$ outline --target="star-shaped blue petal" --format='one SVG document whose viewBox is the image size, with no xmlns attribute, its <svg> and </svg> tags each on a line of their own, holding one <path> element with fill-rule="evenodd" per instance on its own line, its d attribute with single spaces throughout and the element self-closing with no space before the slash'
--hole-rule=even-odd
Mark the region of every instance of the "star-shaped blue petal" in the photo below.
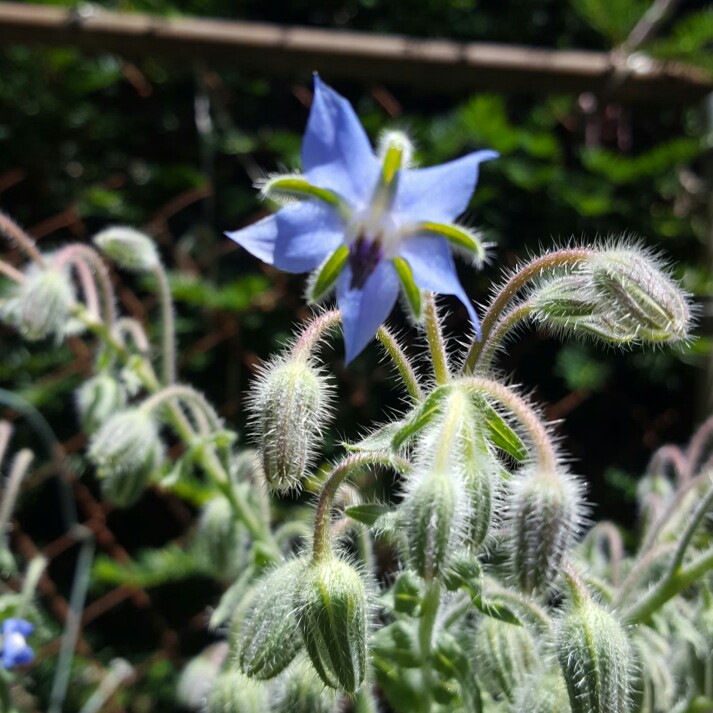
<svg viewBox="0 0 713 713">
<path fill-rule="evenodd" d="M 227 235 L 263 261 L 285 271 L 298 273 L 316 271 L 317 300 L 332 285 L 336 286 L 337 302 L 342 313 L 347 363 L 361 352 L 392 310 L 402 286 L 407 296 L 421 289 L 456 296 L 466 307 L 477 336 L 480 330 L 477 315 L 458 278 L 451 252 L 451 244 L 470 251 L 476 260 L 482 259 L 482 246 L 474 234 L 453 222 L 465 211 L 476 186 L 480 163 L 498 157 L 494 151 L 479 151 L 442 165 L 423 169 L 409 169 L 405 137 L 387 144 L 378 157 L 349 102 L 316 77 L 314 97 L 302 147 L 303 174 L 279 176 L 265 184 L 263 191 L 301 200 L 289 203 L 274 215 Z"/>
</svg>

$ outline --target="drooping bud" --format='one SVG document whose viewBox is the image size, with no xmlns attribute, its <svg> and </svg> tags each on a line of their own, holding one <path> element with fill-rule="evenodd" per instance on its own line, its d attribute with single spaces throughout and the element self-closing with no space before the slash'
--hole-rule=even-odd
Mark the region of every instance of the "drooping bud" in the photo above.
<svg viewBox="0 0 713 713">
<path fill-rule="evenodd" d="M 581 483 L 573 476 L 561 470 L 551 471 L 537 467 L 529 467 L 511 483 L 507 520 L 511 574 L 523 592 L 530 594 L 543 592 L 552 586 L 560 571 L 564 555 L 572 548 L 583 519 L 583 499 Z"/>
<path fill-rule="evenodd" d="M 593 284 L 601 299 L 607 303 L 607 311 L 618 325 L 628 325 L 628 330 L 634 333 L 636 339 L 647 342 L 673 342 L 686 340 L 690 324 L 690 309 L 686 298 L 680 288 L 661 268 L 657 261 L 640 248 L 632 247 L 619 247 L 596 252 L 589 261 Z"/>
<path fill-rule="evenodd" d="M 113 226 L 102 231 L 95 236 L 93 240 L 97 247 L 121 267 L 132 272 L 149 272 L 159 265 L 160 260 L 154 241 L 145 234 L 126 226 Z"/>
<path fill-rule="evenodd" d="M 325 685 L 352 693 L 360 687 L 366 675 L 367 601 L 365 585 L 356 569 L 345 561 L 330 555 L 321 560 L 312 562 L 300 579 L 295 599 L 295 607 L 304 642 L 313 665 Z"/>
<path fill-rule="evenodd" d="M 102 482 L 102 490 L 107 500 L 120 507 L 126 507 L 136 501 L 148 483 L 151 473 L 159 466 L 163 456 L 163 449 L 160 439 L 157 425 L 150 413 L 140 408 L 130 408 L 114 413 L 91 438 L 88 454 L 89 458 L 97 468 L 97 473 Z"/>
<path fill-rule="evenodd" d="M 517 687 L 527 675 L 537 670 L 541 665 L 535 641 L 526 627 L 507 623 L 485 616 L 480 622 L 475 637 L 475 654 L 478 664 L 479 678 L 483 686 L 494 696 L 502 696 L 511 702 Z"/>
<path fill-rule="evenodd" d="M 26 279 L 17 286 L 5 304 L 3 310 L 3 319 L 15 327 L 27 340 L 36 341 L 53 335 L 62 336 L 68 323 L 70 310 L 75 301 L 75 296 L 69 274 L 66 270 L 50 268 L 42 269 L 33 264 L 25 273 Z"/>
<path fill-rule="evenodd" d="M 532 305 L 536 318 L 552 329 L 557 330 L 576 329 L 581 322 L 586 322 L 597 309 L 596 293 L 593 288 L 589 273 L 576 272 L 553 277 L 539 284 L 533 291 L 528 301 Z"/>
<path fill-rule="evenodd" d="M 273 570 L 256 585 L 248 596 L 248 602 L 242 614 L 236 618 L 233 628 L 233 634 L 237 649 L 237 661 L 244 674 L 259 679 L 270 679 L 282 672 L 292 661 L 302 646 L 302 642 L 294 607 L 294 601 L 298 584 L 307 565 L 304 560 L 293 560 Z"/>
<path fill-rule="evenodd" d="M 528 677 L 515 693 L 515 702 L 513 708 L 513 713 L 571 713 L 567 691 L 562 677 L 558 670 L 542 675 L 533 675 Z"/>
<path fill-rule="evenodd" d="M 307 360 L 299 358 L 271 362 L 264 370 L 252 396 L 251 412 L 266 479 L 270 489 L 279 492 L 286 492 L 299 486 L 313 458 L 319 444 L 322 428 L 328 416 L 328 402 L 329 388 L 324 376 Z"/>
<path fill-rule="evenodd" d="M 125 407 L 126 403 L 126 390 L 120 381 L 107 372 L 103 371 L 82 384 L 75 394 L 76 404 L 80 422 L 84 431 L 90 434 L 94 432 L 111 416 Z"/>
<path fill-rule="evenodd" d="M 247 534 L 244 527 L 238 522 L 227 498 L 220 496 L 212 499 L 203 506 L 193 541 L 193 548 L 201 561 L 220 577 L 228 580 L 232 579 L 239 573 L 247 547 Z"/>
<path fill-rule="evenodd" d="M 218 676 L 211 689 L 205 705 L 205 713 L 264 713 L 270 710 L 269 701 L 269 692 L 267 687 L 264 683 L 253 680 L 238 671 L 227 671 Z"/>
<path fill-rule="evenodd" d="M 557 654 L 566 685 L 572 713 L 630 713 L 635 669 L 635 653 L 625 629 L 613 614 L 592 599 L 580 585 L 574 595 L 568 609 L 559 622 L 557 632 Z"/>
<path fill-rule="evenodd" d="M 440 573 L 447 567 L 450 557 L 461 542 L 464 532 L 463 504 L 465 499 L 465 489 L 463 481 L 457 472 L 449 473 L 439 469 L 429 469 L 415 472 L 410 477 L 408 483 L 408 491 L 400 507 L 400 511 L 408 544 L 408 558 L 410 567 L 425 579 L 431 579 Z"/>
<path fill-rule="evenodd" d="M 326 688 L 314 671 L 306 662 L 301 661 L 287 671 L 272 708 L 273 713 L 335 713 L 339 708 L 340 696 L 333 690 Z"/>
<path fill-rule="evenodd" d="M 192 709 L 201 709 L 229 653 L 229 648 L 226 642 L 222 641 L 210 645 L 186 664 L 179 677 L 176 689 L 176 699 L 180 706 Z"/>
</svg>

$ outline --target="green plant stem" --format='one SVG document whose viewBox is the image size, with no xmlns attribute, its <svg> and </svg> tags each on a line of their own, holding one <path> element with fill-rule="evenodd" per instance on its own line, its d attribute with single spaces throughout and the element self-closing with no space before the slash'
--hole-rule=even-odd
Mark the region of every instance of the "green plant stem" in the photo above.
<svg viewBox="0 0 713 713">
<path fill-rule="evenodd" d="M 200 412 L 206 416 L 210 424 L 213 429 L 220 429 L 222 426 L 220 419 L 210 403 L 197 391 L 192 387 L 185 385 L 175 384 L 155 393 L 141 404 L 141 408 L 150 411 L 156 409 L 166 401 L 170 402 L 174 400 L 183 401 L 187 402 L 195 406 Z"/>
<path fill-rule="evenodd" d="M 493 329 L 487 343 L 483 348 L 477 360 L 473 366 L 473 372 L 484 372 L 488 370 L 498 350 L 502 348 L 509 333 L 529 317 L 534 309 L 529 302 L 523 302 L 515 307 L 502 318 Z"/>
<path fill-rule="evenodd" d="M 431 663 L 431 655 L 434 627 L 440 604 L 441 592 L 441 583 L 435 579 L 427 583 L 426 590 L 421 601 L 421 615 L 419 619 L 418 634 L 419 647 L 421 656 L 421 668 L 424 692 L 424 704 L 423 709 L 425 713 L 431 710 L 433 683 L 433 677 Z"/>
<path fill-rule="evenodd" d="M 164 266 L 159 262 L 153 270 L 157 283 L 162 315 L 162 374 L 165 385 L 176 383 L 176 342 L 174 312 L 170 286 Z"/>
<path fill-rule="evenodd" d="M 411 398 L 416 402 L 423 400 L 423 392 L 419 383 L 415 372 L 403 349 L 394 335 L 386 327 L 382 326 L 378 330 L 376 335 L 383 348 L 396 367 L 403 382 Z"/>
<path fill-rule="evenodd" d="M 12 705 L 8 683 L 4 676 L 0 675 L 0 711 L 11 713 L 15 710 Z"/>
<path fill-rule="evenodd" d="M 324 484 L 318 501 L 314 524 L 313 551 L 313 559 L 316 563 L 332 553 L 332 548 L 330 535 L 331 511 L 334 499 L 340 487 L 349 476 L 364 467 L 371 465 L 381 465 L 394 468 L 403 472 L 409 468 L 408 462 L 403 459 L 388 454 L 376 453 L 359 453 L 347 457 L 338 464 L 331 472 Z"/>
<path fill-rule="evenodd" d="M 526 428 L 537 453 L 539 467 L 550 473 L 556 473 L 557 458 L 554 446 L 545 425 L 533 408 L 523 399 L 506 386 L 494 380 L 482 377 L 469 377 L 463 380 L 478 393 L 490 396 L 508 409 L 520 422 Z"/>
<path fill-rule="evenodd" d="M 578 248 L 571 248 L 557 251 L 543 256 L 531 262 L 520 269 L 509 279 L 496 296 L 483 319 L 481 341 L 473 341 L 463 366 L 463 373 L 467 374 L 472 373 L 481 353 L 490 339 L 491 334 L 499 319 L 501 314 L 522 288 L 531 280 L 549 270 L 575 264 L 591 256 L 594 252 L 590 249 Z"/>
<path fill-rule="evenodd" d="M 341 313 L 337 310 L 330 310 L 316 317 L 305 327 L 292 348 L 292 357 L 296 358 L 309 359 L 319 344 L 329 333 L 333 329 L 341 323 Z"/>
<path fill-rule="evenodd" d="M 424 298 L 424 319 L 427 339 L 430 349 L 434 373 L 437 384 L 446 384 L 450 376 L 449 370 L 447 353 L 436 304 L 434 296 L 432 292 L 426 292 Z"/>
<path fill-rule="evenodd" d="M 9 521 L 22 482 L 27 472 L 34 457 L 33 452 L 28 449 L 23 449 L 17 453 L 13 460 L 8 479 L 3 490 L 3 498 L 0 504 L 0 537 L 4 537 L 6 528 Z"/>
</svg>

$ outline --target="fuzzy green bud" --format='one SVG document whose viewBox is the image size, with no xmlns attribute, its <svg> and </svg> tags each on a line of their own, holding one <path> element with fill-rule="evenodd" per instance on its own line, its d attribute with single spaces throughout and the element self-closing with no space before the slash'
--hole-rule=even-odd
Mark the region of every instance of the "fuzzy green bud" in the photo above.
<svg viewBox="0 0 713 713">
<path fill-rule="evenodd" d="M 239 570 L 244 561 L 247 544 L 247 534 L 245 529 L 237 519 L 227 498 L 220 496 L 212 499 L 203 506 L 193 541 L 194 550 L 204 564 L 223 579 L 232 579 L 239 574 Z"/>
<path fill-rule="evenodd" d="M 230 651 L 226 642 L 222 641 L 210 645 L 197 656 L 193 658 L 186 664 L 181 673 L 176 688 L 176 700 L 181 706 L 192 709 L 200 709 L 207 697 Z"/>
<path fill-rule="evenodd" d="M 126 390 L 120 381 L 107 372 L 100 372 L 80 386 L 75 395 L 76 404 L 80 422 L 84 431 L 90 434 L 94 432 L 111 416 L 125 407 L 126 403 Z"/>
<path fill-rule="evenodd" d="M 205 709 L 205 713 L 265 713 L 270 710 L 269 701 L 269 692 L 265 684 L 251 679 L 237 671 L 229 671 L 221 674 L 215 681 L 207 698 Z"/>
<path fill-rule="evenodd" d="M 328 414 L 328 386 L 324 377 L 309 361 L 300 358 L 272 362 L 264 370 L 252 396 L 251 410 L 266 479 L 270 489 L 279 492 L 285 492 L 298 487 L 311 463 L 319 444 L 322 429 Z"/>
<path fill-rule="evenodd" d="M 687 339 L 690 322 L 690 312 L 687 300 L 679 287 L 661 268 L 660 264 L 642 249 L 633 247 L 621 247 L 596 252 L 589 262 L 593 283 L 602 301 L 606 302 L 607 310 L 624 331 L 631 331 L 638 340 L 649 342 L 675 342 Z"/>
<path fill-rule="evenodd" d="M 590 278 L 587 274 L 577 273 L 555 276 L 537 286 L 530 297 L 529 301 L 535 311 L 536 316 L 551 327 L 564 328 L 592 315 L 597 310 L 596 295 L 592 287 Z"/>
<path fill-rule="evenodd" d="M 614 615 L 592 600 L 584 590 L 580 589 L 573 597 L 571 605 L 560 621 L 557 630 L 557 654 L 566 685 L 572 713 L 630 713 L 635 669 L 635 653 L 624 628 Z"/>
<path fill-rule="evenodd" d="M 257 679 L 270 679 L 282 672 L 292 661 L 302 646 L 302 642 L 294 609 L 294 601 L 298 580 L 307 565 L 304 560 L 293 560 L 271 571 L 251 591 L 245 612 L 235 620 L 233 631 L 238 653 L 238 664 L 244 673 Z"/>
<path fill-rule="evenodd" d="M 272 708 L 272 713 L 336 713 L 339 709 L 339 695 L 334 691 L 325 687 L 312 668 L 306 662 L 302 661 L 287 671 Z"/>
<path fill-rule="evenodd" d="M 449 473 L 439 469 L 431 469 L 413 473 L 409 479 L 408 490 L 400 509 L 408 544 L 408 558 L 410 567 L 425 579 L 431 579 L 440 573 L 447 567 L 450 557 L 461 542 L 464 532 L 463 506 L 465 495 L 463 482 L 458 473 Z"/>
<path fill-rule="evenodd" d="M 581 485 L 575 477 L 561 470 L 551 471 L 537 467 L 531 467 L 511 483 L 507 521 L 507 529 L 510 540 L 510 571 L 521 590 L 529 594 L 546 592 L 553 584 L 560 571 L 564 555 L 570 550 L 580 529 L 583 517 L 583 501 Z"/>
<path fill-rule="evenodd" d="M 475 634 L 475 654 L 478 664 L 479 678 L 484 688 L 495 696 L 502 696 L 512 702 L 514 692 L 525 676 L 537 670 L 541 664 L 535 641 L 527 628 L 485 617 L 481 621 Z"/>
<path fill-rule="evenodd" d="M 124 226 L 115 226 L 106 229 L 97 234 L 93 239 L 96 246 L 121 267 L 132 272 L 148 272 L 156 268 L 160 262 L 159 256 L 154 241 L 146 235 L 132 228 Z"/>
<path fill-rule="evenodd" d="M 139 408 L 128 408 L 113 414 L 92 437 L 89 448 L 88 457 L 97 468 L 97 473 L 102 482 L 102 489 L 108 500 L 117 506 L 124 507 L 130 505 L 138 499 L 148 483 L 151 473 L 159 466 L 163 456 L 163 449 L 160 439 L 157 425 L 151 414 Z"/>
<path fill-rule="evenodd" d="M 571 713 L 567 691 L 561 675 L 558 671 L 540 675 L 529 676 L 516 692 L 513 713 Z"/>
<path fill-rule="evenodd" d="M 70 318 L 70 310 L 76 299 L 68 271 L 54 268 L 41 269 L 34 265 L 25 272 L 25 280 L 17 286 L 3 307 L 3 319 L 13 325 L 27 340 L 36 341 L 53 335 L 62 336 Z"/>
<path fill-rule="evenodd" d="M 356 569 L 346 562 L 333 556 L 329 556 L 311 563 L 301 577 L 295 599 L 295 606 L 305 645 L 313 665 L 323 682 L 330 687 L 353 693 L 360 687 L 366 675 L 367 659 L 367 599 L 365 585 Z"/>
</svg>

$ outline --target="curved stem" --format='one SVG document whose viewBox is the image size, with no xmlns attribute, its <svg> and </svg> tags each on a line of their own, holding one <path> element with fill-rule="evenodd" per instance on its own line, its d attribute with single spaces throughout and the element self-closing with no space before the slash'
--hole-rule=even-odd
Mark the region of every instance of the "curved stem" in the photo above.
<svg viewBox="0 0 713 713">
<path fill-rule="evenodd" d="M 84 260 L 76 260 L 73 265 L 77 273 L 77 276 L 82 289 L 85 303 L 90 313 L 95 315 L 97 319 L 101 319 L 101 307 L 98 293 L 94 279 L 89 266 Z"/>
<path fill-rule="evenodd" d="M 4 489 L 2 503 L 0 506 L 0 537 L 4 538 L 5 530 L 10 518 L 22 482 L 32 462 L 34 455 L 29 449 L 23 449 L 16 454 L 11 467 L 7 483 Z"/>
<path fill-rule="evenodd" d="M 528 302 L 523 302 L 515 307 L 502 318 L 493 329 L 487 343 L 484 346 L 477 360 L 473 366 L 473 371 L 485 372 L 489 367 L 498 350 L 504 346 L 504 342 L 507 336 L 512 330 L 529 317 L 533 310 L 532 305 Z"/>
<path fill-rule="evenodd" d="M 531 262 L 520 269 L 509 279 L 496 296 L 488 310 L 482 322 L 482 337 L 480 341 L 474 341 L 469 351 L 463 366 L 463 373 L 467 374 L 472 372 L 501 314 L 518 292 L 532 279 L 540 276 L 543 272 L 556 268 L 575 264 L 590 257 L 594 251 L 582 248 L 571 248 L 557 251 L 543 256 Z"/>
<path fill-rule="evenodd" d="M 496 381 L 482 377 L 469 377 L 462 380 L 477 392 L 490 396 L 507 408 L 518 419 L 528 432 L 538 455 L 538 462 L 541 467 L 548 472 L 556 472 L 557 458 L 554 446 L 545 425 L 536 412 L 525 400 L 513 392 L 510 388 Z"/>
<path fill-rule="evenodd" d="M 40 266 L 45 268 L 45 261 L 42 255 L 37 248 L 33 239 L 14 221 L 5 214 L 0 211 L 0 233 L 4 234 L 9 239 L 16 242 L 26 255 Z"/>
<path fill-rule="evenodd" d="M 141 404 L 141 408 L 147 411 L 154 410 L 165 402 L 177 399 L 195 404 L 208 418 L 211 424 L 214 429 L 220 429 L 222 426 L 220 419 L 210 403 L 198 392 L 193 387 L 177 384 L 175 384 L 155 393 Z"/>
<path fill-rule="evenodd" d="M 0 260 L 0 274 L 3 274 L 10 279 L 19 284 L 23 283 L 26 279 L 25 275 L 19 270 L 14 267 L 8 263 Z"/>
<path fill-rule="evenodd" d="M 176 382 L 176 346 L 175 325 L 172 296 L 167 275 L 164 266 L 159 262 L 153 270 L 158 286 L 158 292 L 162 313 L 162 349 L 163 367 L 162 372 L 164 383 L 170 385 Z"/>
<path fill-rule="evenodd" d="M 445 384 L 448 380 L 450 375 L 449 370 L 447 353 L 436 304 L 434 296 L 432 292 L 426 292 L 424 299 L 424 319 L 428 344 L 430 349 L 435 377 L 438 384 Z"/>
<path fill-rule="evenodd" d="M 346 479 L 356 471 L 370 465 L 381 465 L 391 467 L 401 471 L 406 471 L 409 467 L 408 461 L 388 454 L 378 453 L 359 453 L 350 456 L 341 461 L 332 471 L 324 484 L 318 501 L 314 524 L 313 553 L 313 559 L 316 563 L 332 553 L 330 534 L 331 512 L 334 499 L 340 487 Z"/>
<path fill-rule="evenodd" d="M 140 323 L 135 319 L 128 317 L 122 317 L 117 320 L 115 327 L 115 332 L 123 343 L 124 334 L 130 335 L 136 347 L 143 355 L 147 355 L 150 351 L 151 347 L 145 332 Z"/>
<path fill-rule="evenodd" d="M 381 325 L 376 335 L 383 348 L 396 367 L 403 382 L 409 394 L 413 400 L 417 402 L 423 400 L 423 393 L 415 372 L 402 347 L 395 336 L 385 327 Z"/>
<path fill-rule="evenodd" d="M 319 343 L 330 331 L 341 323 L 341 313 L 337 310 L 330 310 L 318 316 L 314 319 L 305 327 L 292 348 L 292 354 L 293 358 L 299 358 L 308 359 L 319 344 Z"/>
</svg>

